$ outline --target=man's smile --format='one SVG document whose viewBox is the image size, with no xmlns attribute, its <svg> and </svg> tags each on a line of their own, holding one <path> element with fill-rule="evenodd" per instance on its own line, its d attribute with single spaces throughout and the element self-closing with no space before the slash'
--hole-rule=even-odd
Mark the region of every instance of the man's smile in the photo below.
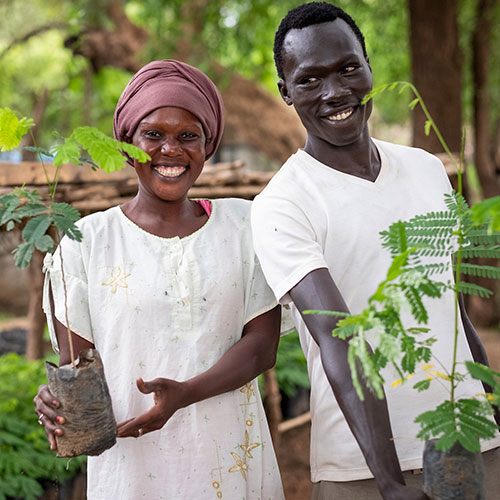
<svg viewBox="0 0 500 500">
<path fill-rule="evenodd" d="M 354 107 L 352 107 L 347 108 L 347 109 L 333 113 L 327 116 L 326 118 L 331 121 L 341 121 L 345 120 L 351 116 L 354 111 Z"/>
</svg>

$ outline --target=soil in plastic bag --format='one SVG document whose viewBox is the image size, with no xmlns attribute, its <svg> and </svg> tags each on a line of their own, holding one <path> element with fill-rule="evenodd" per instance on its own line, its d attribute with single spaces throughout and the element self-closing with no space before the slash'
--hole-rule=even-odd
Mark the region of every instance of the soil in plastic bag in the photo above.
<svg viewBox="0 0 500 500">
<path fill-rule="evenodd" d="M 61 404 L 60 413 L 67 420 L 63 426 L 64 436 L 56 436 L 57 449 L 59 457 L 73 457 L 81 455 L 98 455 L 110 448 L 116 443 L 117 428 L 112 409 L 111 399 L 105 378 L 103 365 L 97 350 L 93 349 L 81 350 L 74 369 L 71 364 L 59 367 L 47 361 L 46 366 L 49 389 Z"/>
<path fill-rule="evenodd" d="M 484 500 L 484 472 L 481 452 L 473 453 L 465 449 L 458 443 L 448 450 L 444 451 L 435 449 L 435 440 L 429 440 L 425 445 L 423 462 L 424 484 L 424 491 L 431 500 Z"/>
</svg>

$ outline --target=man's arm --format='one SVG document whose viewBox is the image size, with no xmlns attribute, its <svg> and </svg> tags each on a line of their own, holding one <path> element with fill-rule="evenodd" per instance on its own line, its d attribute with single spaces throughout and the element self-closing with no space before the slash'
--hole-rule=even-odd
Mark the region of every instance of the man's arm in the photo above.
<svg viewBox="0 0 500 500">
<path fill-rule="evenodd" d="M 325 315 L 302 315 L 304 322 L 320 349 L 322 364 L 337 401 L 375 479 L 384 500 L 419 500 L 427 498 L 422 492 L 405 486 L 393 440 L 386 400 L 379 400 L 364 386 L 365 401 L 360 400 L 353 385 L 347 358 L 348 341 L 333 337 L 331 332 L 336 326 L 337 318 Z M 311 309 L 331 310 L 343 312 L 350 312 L 328 270 L 323 268 L 312 271 L 290 290 L 290 297 L 299 311 Z"/>
</svg>

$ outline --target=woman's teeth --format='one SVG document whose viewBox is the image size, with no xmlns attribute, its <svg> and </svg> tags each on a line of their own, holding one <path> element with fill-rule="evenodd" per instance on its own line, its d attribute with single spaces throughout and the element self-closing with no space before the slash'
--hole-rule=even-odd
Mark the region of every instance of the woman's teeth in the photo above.
<svg viewBox="0 0 500 500">
<path fill-rule="evenodd" d="M 167 177 L 177 177 L 181 175 L 186 169 L 186 167 L 182 166 L 175 166 L 171 167 L 161 166 L 157 166 L 153 168 L 161 175 Z"/>
<path fill-rule="evenodd" d="M 347 119 L 353 112 L 353 108 L 350 108 L 346 110 L 329 116 L 328 115 L 328 119 L 331 121 L 341 121 Z"/>
</svg>

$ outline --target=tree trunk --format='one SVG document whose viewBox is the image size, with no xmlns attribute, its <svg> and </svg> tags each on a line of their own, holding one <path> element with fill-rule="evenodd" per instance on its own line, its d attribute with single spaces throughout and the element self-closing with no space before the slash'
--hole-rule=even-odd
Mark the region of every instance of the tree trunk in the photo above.
<svg viewBox="0 0 500 500">
<path fill-rule="evenodd" d="M 492 16 L 498 0 L 480 0 L 477 7 L 476 26 L 473 35 L 473 67 L 474 89 L 474 129 L 475 145 L 474 160 L 483 193 L 486 198 L 500 195 L 500 177 L 495 170 L 495 152 L 491 148 L 491 142 L 496 140 L 490 128 L 490 103 L 489 72 L 491 49 Z"/>
<path fill-rule="evenodd" d="M 491 145 L 497 138 L 490 127 L 490 90 L 489 71 L 491 50 L 492 16 L 497 4 L 497 0 L 480 0 L 477 5 L 476 24 L 473 35 L 473 67 L 474 89 L 474 137 L 475 141 L 474 160 L 481 187 L 485 198 L 496 196 L 500 194 L 500 177 L 496 171 L 495 161 L 497 148 L 492 148 Z M 496 293 L 493 297 L 487 300 L 472 295 L 467 302 L 469 317 L 475 325 L 488 327 L 499 323 L 500 317 L 500 310 L 499 303 L 500 297 L 498 281 L 479 277 L 469 280 L 487 288 L 494 289 Z M 474 263 L 486 265 L 498 265 L 498 261 L 491 259 L 477 259 Z"/>
<path fill-rule="evenodd" d="M 457 10 L 458 0 L 409 0 L 410 26 L 410 43 L 412 78 L 414 84 L 420 93 L 450 150 L 456 152 L 460 151 L 462 119 L 461 94 L 462 84 L 462 57 L 458 42 Z M 435 134 L 425 135 L 425 116 L 418 105 L 413 114 L 413 145 L 434 153 L 444 151 Z"/>
<path fill-rule="evenodd" d="M 48 89 L 44 88 L 39 94 L 35 95 L 32 115 L 35 125 L 31 130 L 31 133 L 27 134 L 23 142 L 23 146 L 38 146 L 40 131 L 42 129 L 41 124 L 49 99 L 50 93 Z M 31 151 L 23 150 L 22 154 L 23 160 L 28 161 L 37 160 L 37 154 Z"/>
<path fill-rule="evenodd" d="M 274 447 L 278 449 L 280 441 L 280 435 L 278 430 L 278 426 L 283 418 L 280 405 L 281 401 L 281 396 L 273 367 L 263 373 L 264 387 L 264 396 L 263 401 Z"/>
<path fill-rule="evenodd" d="M 43 255 L 40 251 L 35 250 L 31 261 L 28 268 L 29 278 L 29 301 L 28 318 L 29 324 L 27 338 L 27 346 L 26 355 L 29 360 L 42 359 L 45 353 L 45 349 L 43 337 L 45 325 L 45 316 L 42 307 L 43 288 L 44 276 L 42 271 Z"/>
</svg>

